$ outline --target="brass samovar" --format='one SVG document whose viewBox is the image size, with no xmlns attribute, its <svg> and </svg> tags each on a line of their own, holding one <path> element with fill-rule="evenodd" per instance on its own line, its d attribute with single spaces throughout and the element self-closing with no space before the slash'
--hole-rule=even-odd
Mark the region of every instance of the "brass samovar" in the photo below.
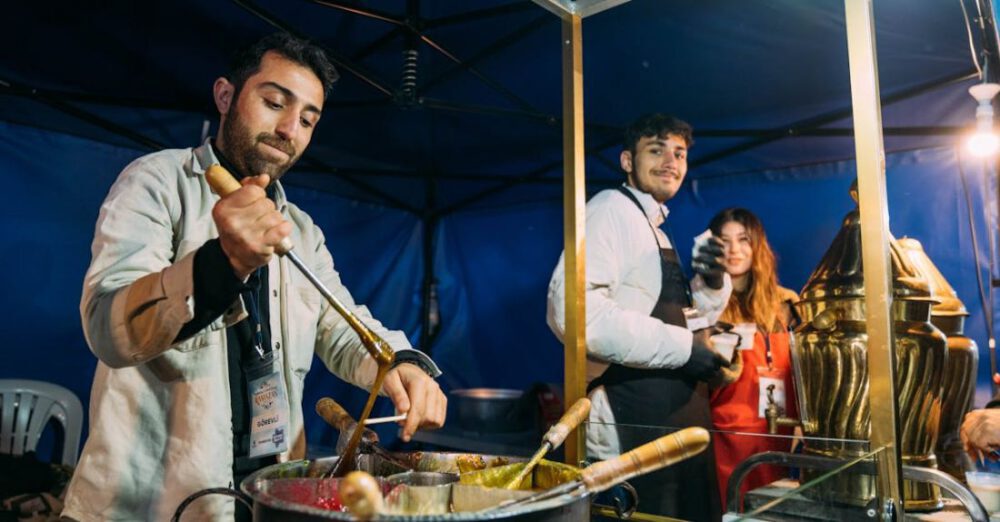
<svg viewBox="0 0 1000 522">
<path fill-rule="evenodd" d="M 940 469 L 952 475 L 961 482 L 965 482 L 965 472 L 974 468 L 961 443 L 959 431 L 964 415 L 971 409 L 974 395 L 978 362 L 978 348 L 974 341 L 963 335 L 965 319 L 969 314 L 954 290 L 925 253 L 919 241 L 903 237 L 898 242 L 915 266 L 928 280 L 932 295 L 940 301 L 931 308 L 931 322 L 947 336 L 948 356 L 944 374 L 941 415 L 938 439 L 935 452 Z"/>
<path fill-rule="evenodd" d="M 797 308 L 804 322 L 794 333 L 793 361 L 796 366 L 794 374 L 800 400 L 806 453 L 847 460 L 863 455 L 867 451 L 842 439 L 869 440 L 871 429 L 867 356 L 866 310 L 860 236 L 859 213 L 856 208 L 845 217 L 841 230 L 804 287 Z M 945 335 L 929 322 L 933 301 L 927 281 L 890 235 L 890 249 L 893 297 L 891 315 L 895 342 L 896 376 L 895 388 L 898 400 L 901 451 L 904 464 L 936 467 L 934 451 L 939 429 L 945 364 L 948 354 Z M 865 505 L 875 496 L 875 477 L 847 471 L 807 491 L 805 495 L 818 500 Z M 936 485 L 904 481 L 905 509 L 909 511 L 933 510 L 942 507 L 940 492 Z M 803 482 L 819 475 L 818 471 L 802 469 Z"/>
</svg>

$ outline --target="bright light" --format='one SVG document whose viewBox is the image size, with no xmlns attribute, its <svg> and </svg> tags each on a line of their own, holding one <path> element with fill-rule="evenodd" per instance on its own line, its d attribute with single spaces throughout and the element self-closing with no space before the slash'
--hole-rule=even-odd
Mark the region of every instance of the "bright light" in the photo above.
<svg viewBox="0 0 1000 522">
<path fill-rule="evenodd" d="M 982 83 L 970 87 L 969 92 L 978 102 L 976 113 L 976 132 L 968 139 L 967 148 L 970 153 L 977 157 L 986 157 L 995 155 L 1000 149 L 1000 140 L 994 131 L 992 100 L 1000 90 L 1000 85 L 992 83 Z"/>
<path fill-rule="evenodd" d="M 985 133 L 976 132 L 967 140 L 967 149 L 973 156 L 980 157 L 986 157 L 995 155 L 1000 148 L 1000 138 L 995 134 L 989 132 Z"/>
</svg>

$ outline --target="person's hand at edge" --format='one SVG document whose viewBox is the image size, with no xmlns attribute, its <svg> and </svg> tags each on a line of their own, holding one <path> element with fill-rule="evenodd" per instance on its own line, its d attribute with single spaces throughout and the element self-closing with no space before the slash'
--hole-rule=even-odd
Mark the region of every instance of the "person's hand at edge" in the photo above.
<svg viewBox="0 0 1000 522">
<path fill-rule="evenodd" d="M 983 453 L 989 453 L 1000 448 L 1000 409 L 987 408 L 969 412 L 965 417 L 960 429 L 960 435 L 964 449 L 974 461 L 983 462 Z"/>
</svg>

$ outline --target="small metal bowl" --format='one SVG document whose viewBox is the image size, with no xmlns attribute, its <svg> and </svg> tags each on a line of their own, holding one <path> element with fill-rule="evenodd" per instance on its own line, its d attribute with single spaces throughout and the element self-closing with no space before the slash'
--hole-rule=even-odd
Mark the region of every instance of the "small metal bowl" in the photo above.
<svg viewBox="0 0 1000 522">
<path fill-rule="evenodd" d="M 535 420 L 532 411 L 526 407 L 522 390 L 484 388 L 455 389 L 450 392 L 456 409 L 459 424 L 463 430 L 485 433 L 515 432 L 530 429 Z"/>
<path fill-rule="evenodd" d="M 423 472 L 411 471 L 390 476 L 385 480 L 391 489 L 386 496 L 386 511 L 391 514 L 414 515 L 428 515 L 449 513 L 451 507 L 452 485 L 460 480 L 456 473 L 438 472 Z"/>
</svg>

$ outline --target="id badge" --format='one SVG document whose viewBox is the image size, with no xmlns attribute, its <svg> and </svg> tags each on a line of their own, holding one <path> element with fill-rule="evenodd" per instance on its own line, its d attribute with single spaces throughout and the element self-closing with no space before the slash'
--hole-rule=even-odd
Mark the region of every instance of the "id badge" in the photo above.
<svg viewBox="0 0 1000 522">
<path fill-rule="evenodd" d="M 689 307 L 684 307 L 683 311 L 687 327 L 692 332 L 706 328 L 710 326 L 707 319 L 697 308 Z"/>
<path fill-rule="evenodd" d="M 758 412 L 759 418 L 766 418 L 765 412 L 770 402 L 769 398 L 774 401 L 779 410 L 779 415 L 784 416 L 787 411 L 787 405 L 785 385 L 785 372 L 772 369 L 766 366 L 757 366 L 759 381 L 759 405 Z"/>
<path fill-rule="evenodd" d="M 256 359 L 253 365 L 247 368 L 248 390 L 251 407 L 251 425 L 249 457 L 254 458 L 273 455 L 286 451 L 288 446 L 288 428 L 289 416 L 288 395 L 283 376 L 280 352 L 277 356 L 273 351 L 264 355 L 263 359 Z"/>
</svg>

